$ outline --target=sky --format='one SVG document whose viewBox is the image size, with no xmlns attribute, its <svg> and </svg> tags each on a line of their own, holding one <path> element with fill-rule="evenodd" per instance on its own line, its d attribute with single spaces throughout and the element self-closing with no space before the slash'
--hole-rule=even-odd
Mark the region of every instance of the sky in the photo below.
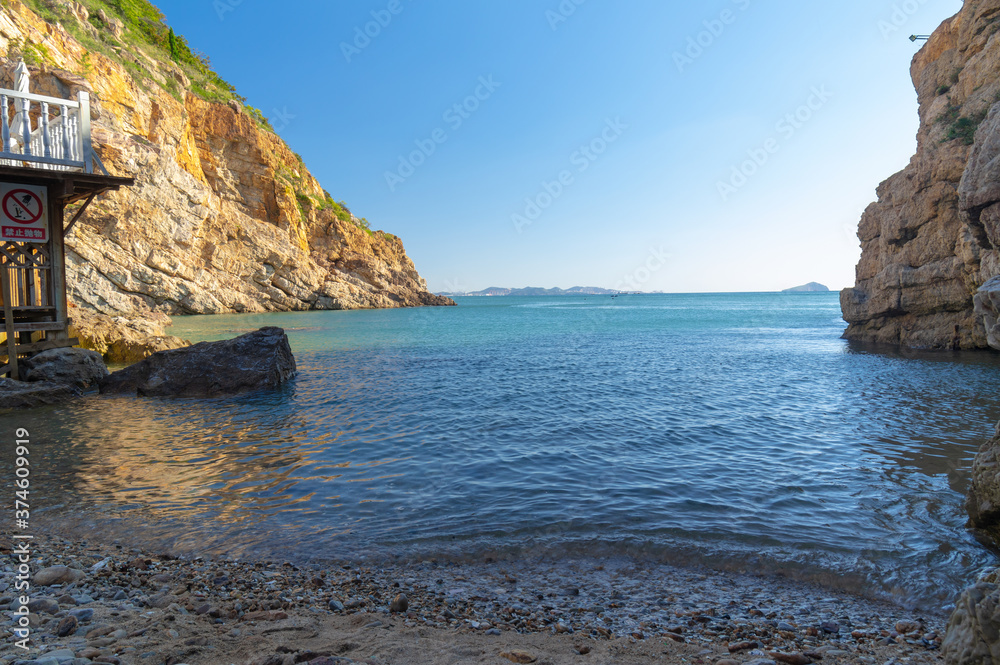
<svg viewBox="0 0 1000 665">
<path fill-rule="evenodd" d="M 879 183 L 906 165 L 916 146 L 917 106 L 908 66 L 919 46 L 908 35 L 929 33 L 961 8 L 960 0 L 846 0 L 818 3 L 784 0 L 713 0 L 695 3 L 658 0 L 433 0 L 289 0 L 280 6 L 260 0 L 158 0 L 170 26 L 211 59 L 214 68 L 267 117 L 328 191 L 375 227 L 399 236 L 432 291 L 465 292 L 493 286 L 585 286 L 664 292 L 775 291 L 815 280 L 837 290 L 852 285 L 860 250 L 855 228 Z"/>
</svg>

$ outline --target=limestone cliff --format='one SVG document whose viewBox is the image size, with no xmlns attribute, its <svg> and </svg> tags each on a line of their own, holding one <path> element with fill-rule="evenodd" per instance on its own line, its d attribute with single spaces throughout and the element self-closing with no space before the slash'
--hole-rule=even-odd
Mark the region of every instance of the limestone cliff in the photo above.
<svg viewBox="0 0 1000 665">
<path fill-rule="evenodd" d="M 168 56 L 138 37 L 167 35 L 166 27 L 141 15 L 130 25 L 128 11 L 158 12 L 149 3 L 57 0 L 7 1 L 0 8 L 0 54 L 8 55 L 2 85 L 10 87 L 12 59 L 24 56 L 32 67 L 32 92 L 73 97 L 80 90 L 89 90 L 94 100 L 94 145 L 111 174 L 136 176 L 136 187 L 100 197 L 86 211 L 67 238 L 70 297 L 79 307 L 110 315 L 185 314 L 392 307 L 453 304 L 450 300 L 430 294 L 398 238 L 380 231 L 375 232 L 330 197 L 286 144 L 269 129 L 260 112 L 207 90 L 192 79 L 192 71 L 208 71 L 170 31 Z"/>
<path fill-rule="evenodd" d="M 1000 149 L 1000 41 L 1000 0 L 966 0 L 960 13 L 942 24 L 913 59 L 910 72 L 918 94 L 920 123 L 917 151 L 907 167 L 878 186 L 878 200 L 864 212 L 858 234 L 863 247 L 854 286 L 840 295 L 845 319 L 849 322 L 846 338 L 929 348 L 986 348 L 987 332 L 973 305 L 976 292 L 984 283 L 1000 274 L 1000 187 L 993 159 Z"/>
</svg>

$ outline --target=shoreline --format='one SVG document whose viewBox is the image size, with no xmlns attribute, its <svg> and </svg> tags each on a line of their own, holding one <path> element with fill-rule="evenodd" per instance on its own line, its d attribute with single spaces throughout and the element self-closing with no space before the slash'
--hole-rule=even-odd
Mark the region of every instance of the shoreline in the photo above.
<svg viewBox="0 0 1000 665">
<path fill-rule="evenodd" d="M 278 654 L 272 665 L 284 665 L 283 656 L 298 653 L 290 662 L 310 662 L 309 654 L 345 658 L 342 663 L 508 663 L 500 654 L 524 651 L 539 662 L 698 663 L 774 661 L 773 652 L 789 657 L 784 662 L 843 662 L 881 665 L 894 658 L 913 663 L 937 663 L 947 616 L 938 614 L 915 615 L 899 607 L 796 581 L 664 566 L 641 566 L 619 559 L 571 559 L 550 564 L 518 560 L 459 564 L 427 561 L 373 567 L 345 564 L 335 567 L 174 557 L 139 548 L 70 540 L 42 533 L 36 537 L 32 572 L 58 564 L 84 571 L 85 578 L 69 586 L 31 588 L 32 601 L 41 602 L 32 636 L 32 655 L 68 648 L 77 656 L 117 658 L 122 663 L 239 665 Z M 52 632 L 69 623 L 70 610 L 91 610 L 94 616 L 59 638 Z M 0 598 L 12 597 L 13 565 L 5 564 L 0 583 Z M 2 551 L 10 557 L 12 532 L 3 531 Z M 21 653 L 1 656 L 3 665 L 25 658 Z M 405 612 L 389 612 L 400 609 L 399 593 L 408 597 Z M 5 624 L 5 650 L 10 646 L 10 626 Z"/>
</svg>

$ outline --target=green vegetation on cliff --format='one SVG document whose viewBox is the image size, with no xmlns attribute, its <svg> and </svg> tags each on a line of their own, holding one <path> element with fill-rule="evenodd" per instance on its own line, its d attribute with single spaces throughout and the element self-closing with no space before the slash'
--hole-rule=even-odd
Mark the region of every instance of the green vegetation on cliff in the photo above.
<svg viewBox="0 0 1000 665">
<path fill-rule="evenodd" d="M 76 39 L 93 52 L 98 52 L 127 69 L 135 81 L 146 90 L 158 85 L 181 103 L 187 91 L 207 101 L 224 104 L 236 99 L 263 130 L 276 133 L 266 117 L 259 109 L 246 104 L 246 99 L 237 93 L 236 89 L 213 70 L 208 56 L 191 48 L 186 39 L 165 23 L 165 18 L 158 8 L 145 0 L 77 0 L 87 11 L 82 12 L 69 0 L 21 0 L 24 4 L 46 21 L 60 24 Z M 332 210 L 339 220 L 352 223 L 371 233 L 368 220 L 354 216 L 343 202 L 336 202 L 327 192 L 322 200 L 306 193 L 298 173 L 288 170 L 278 175 L 295 193 L 302 214 L 305 207 Z M 22 57 L 30 65 L 39 66 L 52 64 L 52 58 L 43 44 L 13 42 L 7 56 Z M 88 77 L 92 66 L 88 55 L 83 59 L 81 75 Z M 110 28 L 115 19 L 121 22 L 121 30 Z M 0 0 L 0 6 L 6 5 L 5 0 Z"/>
<path fill-rule="evenodd" d="M 158 82 L 140 58 L 122 48 L 124 46 L 136 46 L 150 59 L 163 63 L 172 62 L 189 78 L 191 92 L 209 101 L 226 102 L 233 99 L 245 102 L 236 92 L 234 87 L 212 70 L 208 57 L 191 49 L 185 38 L 177 34 L 164 23 L 164 16 L 155 6 L 144 0 L 79 0 L 89 13 L 88 26 L 82 25 L 69 3 L 56 0 L 24 0 L 25 4 L 47 21 L 59 23 L 84 45 L 127 67 L 141 83 L 148 85 Z M 118 39 L 99 18 L 102 11 L 108 16 L 120 20 L 124 27 L 122 38 Z M 46 59 L 45 54 L 26 49 L 23 54 L 30 64 L 42 64 Z M 179 84 L 169 82 L 160 84 L 177 98 L 180 93 Z M 259 112 L 254 117 L 264 118 Z"/>
</svg>

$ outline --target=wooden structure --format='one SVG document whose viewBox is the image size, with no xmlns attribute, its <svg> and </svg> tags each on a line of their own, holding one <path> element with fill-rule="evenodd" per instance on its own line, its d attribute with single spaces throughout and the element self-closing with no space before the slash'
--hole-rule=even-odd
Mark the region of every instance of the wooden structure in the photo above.
<svg viewBox="0 0 1000 665">
<path fill-rule="evenodd" d="M 90 110 L 88 93 L 80 92 L 76 101 L 30 94 L 27 68 L 23 62 L 17 67 L 14 90 L 0 89 L 0 255 L 0 295 L 4 316 L 0 354 L 0 374 L 19 380 L 18 358 L 48 349 L 75 346 L 79 340 L 69 338 L 64 237 L 98 194 L 134 184 L 134 179 L 110 176 L 92 147 L 90 131 Z M 71 221 L 65 225 L 65 206 L 84 201 Z"/>
</svg>

